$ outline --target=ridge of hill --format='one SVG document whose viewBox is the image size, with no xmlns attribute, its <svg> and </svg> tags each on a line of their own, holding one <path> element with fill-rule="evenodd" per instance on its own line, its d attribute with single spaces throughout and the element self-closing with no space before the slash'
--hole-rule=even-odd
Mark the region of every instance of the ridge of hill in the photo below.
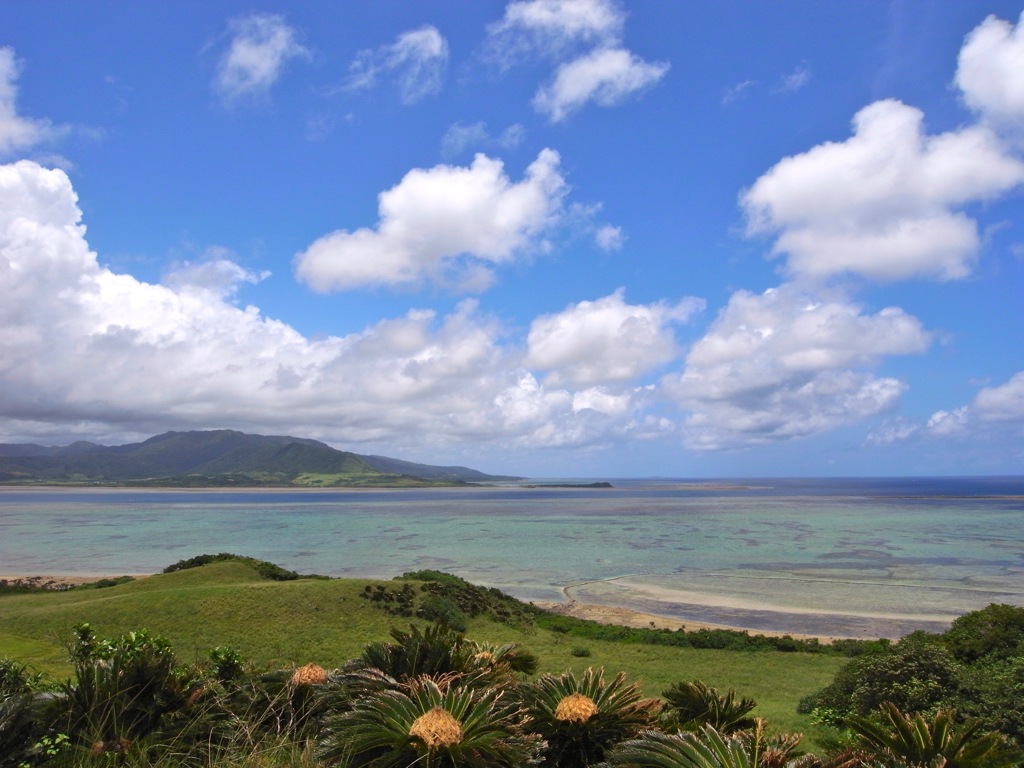
<svg viewBox="0 0 1024 768">
<path fill-rule="evenodd" d="M 316 440 L 286 436 L 251 435 L 233 430 L 167 432 L 137 443 L 109 447 L 82 441 L 61 447 L 30 444 L 0 444 L 0 484 L 69 484 L 150 485 L 164 487 L 246 487 L 273 486 L 313 487 L 450 485 L 518 478 L 490 475 L 464 467 L 441 467 L 376 456 L 364 456 L 340 450 Z"/>
</svg>

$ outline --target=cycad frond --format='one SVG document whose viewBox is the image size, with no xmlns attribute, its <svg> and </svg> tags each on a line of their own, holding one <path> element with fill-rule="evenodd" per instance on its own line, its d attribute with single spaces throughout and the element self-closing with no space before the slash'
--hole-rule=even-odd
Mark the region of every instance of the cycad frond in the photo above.
<svg viewBox="0 0 1024 768">
<path fill-rule="evenodd" d="M 881 756 L 891 756 L 903 761 L 904 765 L 928 767 L 937 764 L 951 768 L 1000 768 L 1020 765 L 1024 755 L 1003 736 L 996 733 L 981 733 L 981 721 L 971 720 L 954 728 L 955 712 L 951 710 L 941 711 L 929 719 L 920 714 L 904 715 L 892 702 L 881 705 L 881 722 L 868 718 L 856 716 L 849 719 L 849 724 L 865 748 Z"/>
<path fill-rule="evenodd" d="M 681 730 L 696 730 L 705 725 L 712 725 L 719 733 L 729 733 L 754 727 L 755 719 L 746 716 L 756 705 L 756 701 L 750 698 L 738 698 L 734 690 L 730 689 L 723 695 L 713 688 L 698 680 L 677 682 L 661 693 L 667 701 L 670 711 Z"/>
<path fill-rule="evenodd" d="M 801 738 L 797 735 L 767 736 L 763 720 L 757 720 L 753 728 L 731 735 L 723 734 L 711 726 L 705 726 L 695 732 L 668 734 L 657 731 L 647 731 L 637 738 L 622 743 L 609 754 L 607 762 L 609 767 L 627 766 L 631 768 L 784 768 L 799 765 L 794 759 L 794 751 Z"/>
</svg>

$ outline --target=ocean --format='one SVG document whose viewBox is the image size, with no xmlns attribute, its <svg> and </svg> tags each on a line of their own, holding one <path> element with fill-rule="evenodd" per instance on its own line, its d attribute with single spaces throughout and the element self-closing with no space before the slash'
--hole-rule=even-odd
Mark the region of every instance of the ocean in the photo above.
<svg viewBox="0 0 1024 768">
<path fill-rule="evenodd" d="M 156 573 L 173 562 L 203 553 L 231 552 L 267 560 L 302 573 L 387 578 L 424 568 L 446 571 L 529 600 L 599 602 L 677 618 L 759 630 L 855 637 L 897 637 L 914 630 L 942 631 L 956 616 L 994 602 L 1024 605 L 1024 476 L 1000 478 L 613 480 L 611 489 L 532 487 L 516 484 L 448 489 L 211 491 L 136 489 L 0 489 L 0 574 L 91 574 Z"/>
</svg>

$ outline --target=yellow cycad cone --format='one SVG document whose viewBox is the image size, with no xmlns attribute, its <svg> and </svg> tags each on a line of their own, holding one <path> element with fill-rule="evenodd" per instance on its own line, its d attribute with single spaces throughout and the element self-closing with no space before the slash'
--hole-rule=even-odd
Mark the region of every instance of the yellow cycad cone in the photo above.
<svg viewBox="0 0 1024 768">
<path fill-rule="evenodd" d="M 572 693 L 561 700 L 556 707 L 554 714 L 555 719 L 565 721 L 581 723 L 586 721 L 598 712 L 598 708 L 590 698 L 580 693 Z"/>
<path fill-rule="evenodd" d="M 325 669 L 313 663 L 310 663 L 295 670 L 290 679 L 291 684 L 296 685 L 315 685 L 324 683 L 328 680 L 328 675 Z"/>
<path fill-rule="evenodd" d="M 409 735 L 419 738 L 430 750 L 439 747 L 452 746 L 460 742 L 463 735 L 460 723 L 449 713 L 441 707 L 435 707 L 417 718 L 409 729 Z"/>
</svg>

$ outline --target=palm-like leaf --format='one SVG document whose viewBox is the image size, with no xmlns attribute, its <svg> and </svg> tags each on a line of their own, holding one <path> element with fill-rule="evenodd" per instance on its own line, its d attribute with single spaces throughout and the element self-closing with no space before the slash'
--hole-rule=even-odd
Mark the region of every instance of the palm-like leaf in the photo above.
<svg viewBox="0 0 1024 768">
<path fill-rule="evenodd" d="M 642 737 L 622 743 L 610 754 L 607 762 L 609 766 L 628 766 L 632 768 L 755 768 L 757 764 L 740 741 L 724 736 L 708 725 L 699 733 L 669 734 L 653 731 L 645 733 Z"/>
<path fill-rule="evenodd" d="M 0 768 L 13 768 L 27 762 L 29 750 L 40 730 L 37 718 L 37 708 L 34 695 L 30 693 L 5 694 L 0 694 Z"/>
<path fill-rule="evenodd" d="M 766 734 L 763 720 L 757 720 L 752 729 L 731 735 L 723 734 L 711 726 L 705 726 L 698 731 L 678 734 L 667 734 L 656 731 L 647 731 L 638 738 L 624 742 L 609 754 L 607 765 L 634 768 L 782 768 L 799 766 L 803 762 L 793 758 L 793 753 L 801 738 L 797 735 L 786 735 L 771 737 Z"/>
<path fill-rule="evenodd" d="M 588 669 L 578 678 L 570 672 L 557 676 L 545 675 L 525 691 L 528 704 L 529 729 L 543 737 L 548 744 L 544 754 L 545 765 L 561 768 L 581 768 L 600 762 L 611 747 L 653 726 L 660 705 L 656 700 L 643 699 L 639 686 L 625 683 L 625 675 L 621 673 L 609 682 L 605 682 L 602 669 Z"/>
<path fill-rule="evenodd" d="M 442 625 L 430 625 L 424 631 L 412 624 L 408 632 L 392 628 L 391 633 L 394 642 L 373 643 L 366 645 L 360 657 L 352 666 L 378 669 L 396 680 L 407 681 L 423 675 L 437 675 L 455 672 L 464 673 L 473 668 L 474 649 L 461 633 Z"/>
<path fill-rule="evenodd" d="M 731 689 L 724 695 L 700 680 L 677 682 L 661 693 L 668 703 L 670 713 L 680 729 L 693 731 L 705 725 L 711 725 L 720 733 L 729 733 L 754 727 L 755 719 L 747 716 L 756 705 L 756 701 L 750 698 L 737 698 L 735 691 Z"/>
<path fill-rule="evenodd" d="M 463 686 L 451 686 L 445 690 L 432 679 L 425 677 L 406 685 L 404 690 L 383 690 L 355 702 L 352 709 L 328 720 L 320 750 L 321 757 L 331 763 L 339 763 L 349 768 L 404 768 L 415 765 L 425 768 L 468 768 L 488 766 L 525 766 L 535 763 L 540 746 L 538 738 L 520 734 L 521 710 L 497 689 L 480 690 Z"/>
<path fill-rule="evenodd" d="M 948 710 L 939 712 L 930 719 L 920 714 L 905 715 L 892 703 L 881 705 L 881 723 L 865 717 L 852 717 L 848 724 L 865 747 L 880 759 L 893 758 L 896 765 L 928 768 L 934 764 L 946 768 L 1000 768 L 1020 765 L 1024 755 L 1001 734 L 981 732 L 981 721 L 971 720 L 956 728 L 954 724 L 955 712 Z"/>
<path fill-rule="evenodd" d="M 492 668 L 503 666 L 512 672 L 527 675 L 533 675 L 538 669 L 538 660 L 535 655 L 523 649 L 516 643 L 511 643 L 498 646 L 485 643 L 473 642 L 474 655 L 473 657 L 476 662 L 484 662 L 488 666 Z"/>
</svg>

